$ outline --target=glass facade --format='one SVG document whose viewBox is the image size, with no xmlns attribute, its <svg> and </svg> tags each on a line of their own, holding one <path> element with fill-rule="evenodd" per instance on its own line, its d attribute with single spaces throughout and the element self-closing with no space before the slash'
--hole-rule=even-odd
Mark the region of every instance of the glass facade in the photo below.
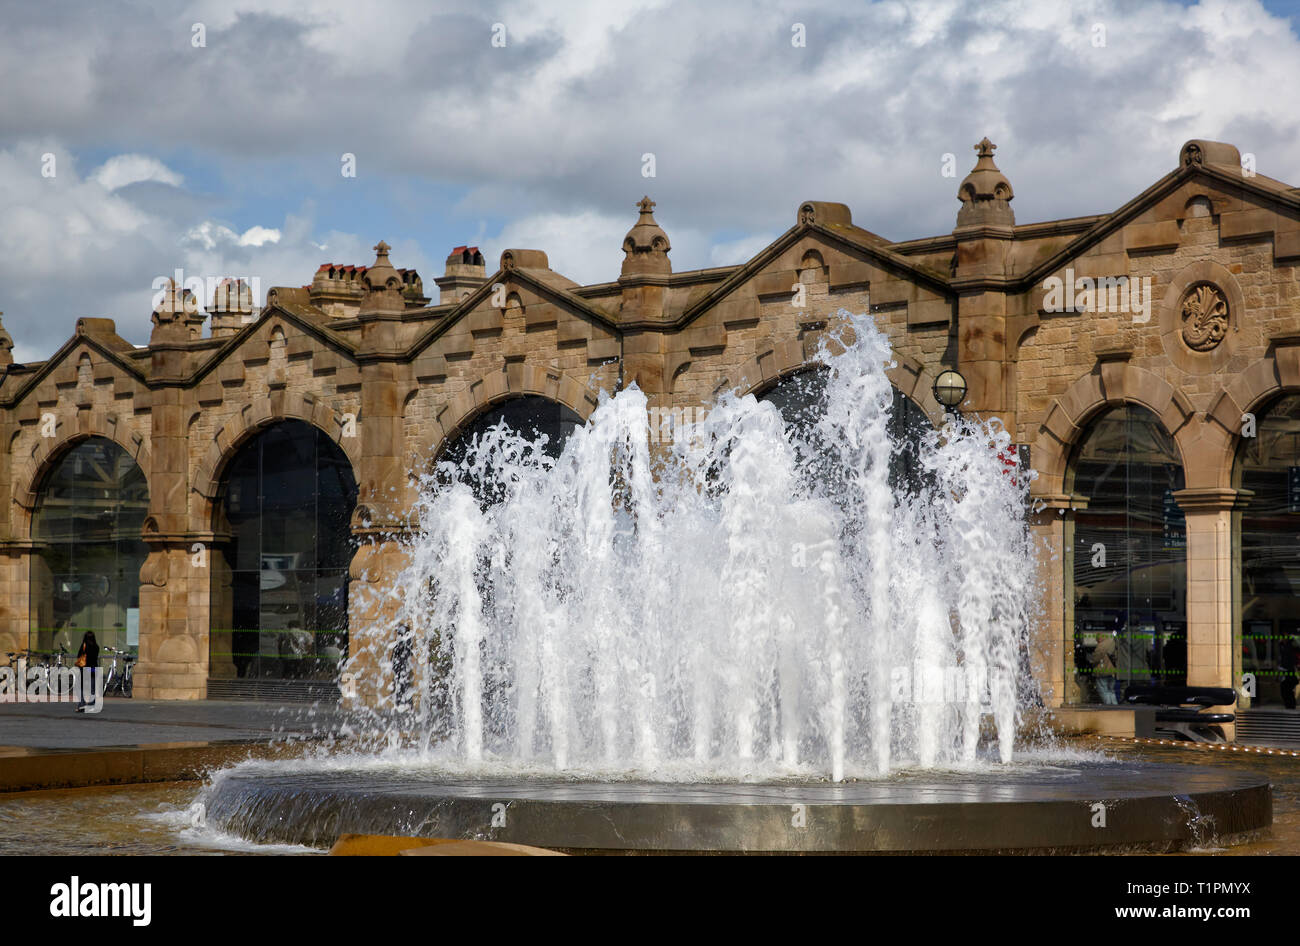
<svg viewBox="0 0 1300 946">
<path fill-rule="evenodd" d="M 94 436 L 75 445 L 58 460 L 40 487 L 31 530 L 35 548 L 31 561 L 31 648 L 48 656 L 63 652 L 75 658 L 85 631 L 92 630 L 99 645 L 138 654 L 140 570 L 149 552 L 140 535 L 150 502 L 144 472 L 124 449 L 108 439 Z M 110 655 L 101 655 L 101 667 Z"/>
<path fill-rule="evenodd" d="M 322 431 L 302 421 L 283 421 L 267 428 L 240 449 L 223 477 L 217 534 L 228 533 L 215 563 L 210 646 L 210 675 L 214 677 L 333 680 L 347 651 L 348 571 L 354 548 L 349 524 L 358 494 L 348 457 Z"/>
<path fill-rule="evenodd" d="M 1300 395 L 1290 395 L 1274 403 L 1268 410 L 1256 416 L 1256 437 L 1242 437 L 1237 470 L 1241 489 L 1254 492 L 1240 513 L 1240 580 L 1242 671 L 1256 677 L 1256 693 L 1252 704 L 1295 707 L 1296 671 L 1300 632 Z"/>
<path fill-rule="evenodd" d="M 815 426 L 826 411 L 826 387 L 829 377 L 829 368 L 813 367 L 785 377 L 758 397 L 777 407 L 787 424 L 793 428 L 797 439 L 796 449 L 801 461 L 805 460 L 801 442 L 815 442 Z M 924 411 L 895 387 L 889 429 L 895 448 L 890 465 L 890 485 L 896 490 L 902 488 L 914 492 L 920 484 L 922 475 L 917 458 L 920 439 L 925 431 L 932 430 L 933 426 Z M 818 471 L 815 457 L 810 462 L 800 463 L 814 475 L 825 475 L 824 471 Z"/>
<path fill-rule="evenodd" d="M 1067 489 L 1088 504 L 1075 513 L 1066 579 L 1072 579 L 1075 678 L 1081 702 L 1116 703 L 1129 683 L 1183 685 L 1186 679 L 1187 653 L 1185 516 L 1172 497 L 1185 483 L 1177 446 L 1155 415 L 1142 407 L 1130 405 L 1109 410 L 1092 422 L 1075 455 Z"/>
<path fill-rule="evenodd" d="M 566 440 L 583 422 L 576 412 L 564 405 L 540 396 L 528 395 L 507 400 L 489 409 L 479 416 L 445 447 L 437 459 L 439 463 L 459 464 L 465 457 L 469 446 L 485 432 L 504 422 L 506 427 L 532 441 L 543 435 L 548 439 L 543 452 L 553 458 L 558 457 Z M 463 472 L 458 474 L 474 491 L 481 501 L 486 504 L 494 500 L 495 487 Z"/>
</svg>

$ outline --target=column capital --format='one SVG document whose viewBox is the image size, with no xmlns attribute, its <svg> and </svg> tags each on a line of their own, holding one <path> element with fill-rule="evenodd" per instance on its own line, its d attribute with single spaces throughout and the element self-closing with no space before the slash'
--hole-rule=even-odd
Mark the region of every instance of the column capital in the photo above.
<svg viewBox="0 0 1300 946">
<path fill-rule="evenodd" d="M 1180 508 L 1189 513 L 1222 512 L 1242 508 L 1254 497 L 1254 491 L 1219 487 L 1203 487 L 1175 491 L 1172 496 Z"/>
</svg>

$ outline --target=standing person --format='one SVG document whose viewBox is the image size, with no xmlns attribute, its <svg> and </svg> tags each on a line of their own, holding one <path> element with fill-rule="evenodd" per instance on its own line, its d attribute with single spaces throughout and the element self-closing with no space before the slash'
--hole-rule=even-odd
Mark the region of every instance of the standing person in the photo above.
<svg viewBox="0 0 1300 946">
<path fill-rule="evenodd" d="M 1098 635 L 1098 641 L 1092 652 L 1090 659 L 1093 669 L 1093 677 L 1099 696 L 1104 704 L 1111 705 L 1117 704 L 1116 683 L 1115 677 L 1117 665 L 1116 661 L 1117 645 L 1115 634 L 1104 632 Z"/>
<path fill-rule="evenodd" d="M 77 666 L 89 668 L 89 672 L 83 675 L 84 684 L 76 712 L 84 712 L 85 706 L 93 701 L 93 695 L 97 684 L 99 648 L 93 631 L 89 630 L 85 632 L 77 658 Z"/>
<path fill-rule="evenodd" d="M 1288 635 L 1283 640 L 1280 648 L 1279 667 L 1282 673 L 1281 686 L 1281 695 L 1285 709 L 1297 709 L 1296 688 L 1300 683 L 1300 679 L 1297 675 L 1297 666 L 1300 661 L 1300 653 L 1297 649 L 1294 637 Z"/>
</svg>

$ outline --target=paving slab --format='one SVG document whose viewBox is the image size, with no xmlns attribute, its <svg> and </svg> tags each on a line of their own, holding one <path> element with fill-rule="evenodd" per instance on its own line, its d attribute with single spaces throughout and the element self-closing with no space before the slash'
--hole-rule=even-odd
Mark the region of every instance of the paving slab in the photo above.
<svg viewBox="0 0 1300 946">
<path fill-rule="evenodd" d="M 70 703 L 0 703 L 0 753 L 7 747 L 51 749 L 89 749 L 178 742 L 268 742 L 280 736 L 324 736 L 336 731 L 343 717 L 336 708 L 290 703 L 218 701 L 158 701 L 106 698 L 103 711 L 97 714 L 78 714 Z"/>
</svg>

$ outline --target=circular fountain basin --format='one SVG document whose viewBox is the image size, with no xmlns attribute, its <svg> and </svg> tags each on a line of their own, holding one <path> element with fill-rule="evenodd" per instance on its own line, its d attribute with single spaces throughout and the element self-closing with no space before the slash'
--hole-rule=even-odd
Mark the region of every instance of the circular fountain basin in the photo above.
<svg viewBox="0 0 1300 946">
<path fill-rule="evenodd" d="M 205 794 L 207 822 L 255 841 L 329 846 L 343 832 L 504 841 L 577 852 L 859 853 L 1130 848 L 1159 849 L 1195 845 L 1269 826 L 1273 818 L 1269 782 L 1251 774 L 1178 765 L 1074 762 L 1048 765 L 1018 765 L 975 773 L 905 773 L 881 781 L 675 784 L 647 782 L 432 777 L 404 768 L 325 769 L 279 774 L 257 771 L 223 773 Z"/>
</svg>

